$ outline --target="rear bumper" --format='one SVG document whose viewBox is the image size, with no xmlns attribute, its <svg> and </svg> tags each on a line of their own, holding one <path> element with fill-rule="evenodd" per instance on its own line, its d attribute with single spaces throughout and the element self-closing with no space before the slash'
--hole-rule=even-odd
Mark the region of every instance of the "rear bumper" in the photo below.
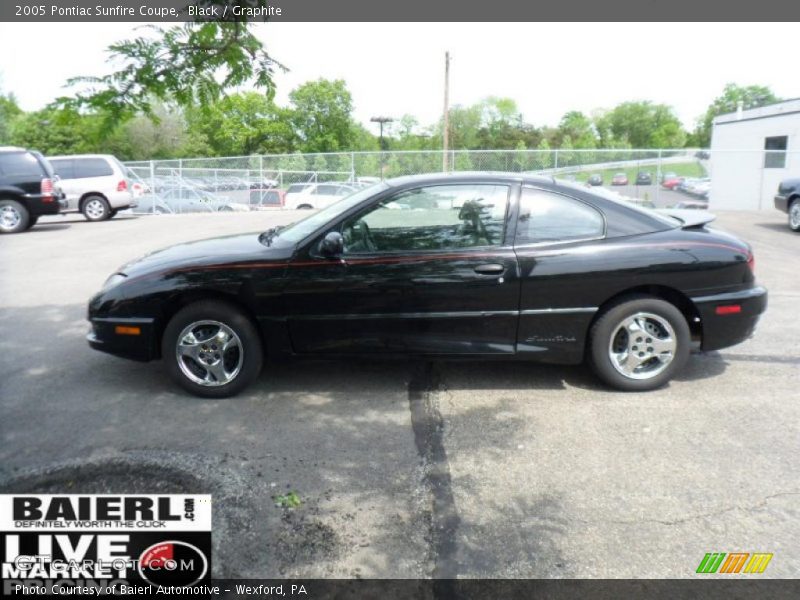
<svg viewBox="0 0 800 600">
<path fill-rule="evenodd" d="M 776 195 L 774 198 L 774 204 L 775 208 L 783 212 L 788 213 L 788 197 L 781 195 Z"/>
<path fill-rule="evenodd" d="M 49 195 L 35 194 L 28 194 L 25 196 L 28 209 L 32 216 L 51 215 L 58 214 L 62 208 L 61 202 L 62 196 L 58 194 Z"/>
<path fill-rule="evenodd" d="M 155 320 L 150 318 L 102 318 L 96 317 L 90 319 L 92 327 L 86 338 L 90 346 L 94 349 L 124 358 L 145 362 L 158 358 L 158 351 L 155 326 Z"/>
<path fill-rule="evenodd" d="M 752 336 L 760 316 L 766 310 L 768 293 L 765 288 L 758 286 L 746 290 L 709 296 L 699 297 L 692 299 L 699 312 L 702 324 L 703 337 L 702 342 L 702 349 L 707 351 L 720 349 L 738 344 Z M 718 314 L 718 309 L 722 307 L 723 311 L 730 311 L 725 314 Z"/>
</svg>

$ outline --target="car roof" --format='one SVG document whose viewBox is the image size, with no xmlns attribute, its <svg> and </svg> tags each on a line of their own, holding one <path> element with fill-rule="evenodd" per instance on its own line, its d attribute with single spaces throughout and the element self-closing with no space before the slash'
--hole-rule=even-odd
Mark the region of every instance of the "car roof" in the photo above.
<svg viewBox="0 0 800 600">
<path fill-rule="evenodd" d="M 464 171 L 465 172 L 441 173 L 432 173 L 417 175 L 402 176 L 385 180 L 385 183 L 391 187 L 402 187 L 415 184 L 435 184 L 477 181 L 493 181 L 515 183 L 525 182 L 536 183 L 554 183 L 554 178 L 533 174 L 501 172 L 485 171 L 478 171 L 474 172 Z"/>
<path fill-rule="evenodd" d="M 57 159 L 68 159 L 93 158 L 116 159 L 113 155 L 105 154 L 78 154 L 74 155 L 69 155 L 47 156 L 48 160 Z"/>
</svg>

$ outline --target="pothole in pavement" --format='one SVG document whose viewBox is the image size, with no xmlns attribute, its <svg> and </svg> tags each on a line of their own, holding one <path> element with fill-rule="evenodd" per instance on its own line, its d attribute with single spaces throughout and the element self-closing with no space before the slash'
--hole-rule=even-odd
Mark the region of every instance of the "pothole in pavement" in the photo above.
<svg viewBox="0 0 800 600">
<path fill-rule="evenodd" d="M 333 528 L 320 521 L 318 503 L 309 498 L 302 508 L 284 512 L 275 506 L 269 489 L 251 475 L 233 467 L 230 462 L 210 460 L 206 457 L 169 452 L 138 451 L 76 463 L 59 463 L 18 473 L 11 477 L 0 476 L 0 493 L 31 494 L 212 494 L 213 536 L 213 576 L 219 578 L 260 577 L 275 577 L 288 572 L 297 573 L 319 561 L 326 562 L 340 550 L 339 537 Z"/>
</svg>

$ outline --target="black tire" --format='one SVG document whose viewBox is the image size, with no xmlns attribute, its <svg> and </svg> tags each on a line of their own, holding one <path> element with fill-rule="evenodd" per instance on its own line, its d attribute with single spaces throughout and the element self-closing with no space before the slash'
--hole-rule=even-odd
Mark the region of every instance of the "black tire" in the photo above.
<svg viewBox="0 0 800 600">
<path fill-rule="evenodd" d="M 29 212 L 25 206 L 19 202 L 9 199 L 2 199 L 0 202 L 0 233 L 18 233 L 24 231 L 29 228 L 31 217 Z"/>
<path fill-rule="evenodd" d="M 691 334 L 686 320 L 680 310 L 667 301 L 649 296 L 629 296 L 604 309 L 592 326 L 589 334 L 588 359 L 589 363 L 598 377 L 611 387 L 624 391 L 645 391 L 659 388 L 668 382 L 684 365 L 690 353 Z M 613 365 L 611 347 L 613 335 L 616 343 L 621 343 L 618 335 L 627 336 L 627 332 L 617 334 L 623 321 L 638 313 L 648 313 L 666 321 L 673 330 L 676 344 L 672 360 L 663 367 L 657 357 L 641 363 L 643 369 L 653 368 L 653 375 L 642 379 L 637 379 L 624 374 Z M 642 356 L 646 356 L 648 333 L 644 333 Z M 647 326 L 654 326 L 655 321 L 649 320 Z M 630 343 L 634 344 L 638 338 L 630 338 Z M 646 376 L 645 372 L 638 376 Z"/>
<path fill-rule="evenodd" d="M 30 216 L 29 220 L 25 229 L 28 230 L 35 226 L 38 221 L 39 216 L 37 215 L 35 216 Z"/>
<path fill-rule="evenodd" d="M 788 211 L 788 221 L 790 229 L 795 232 L 800 232 L 800 198 L 796 198 L 789 204 Z"/>
<path fill-rule="evenodd" d="M 107 200 L 103 197 L 98 195 L 90 195 L 83 200 L 81 207 L 81 211 L 87 220 L 93 222 L 105 221 L 111 217 L 111 210 Z"/>
<path fill-rule="evenodd" d="M 114 217 L 118 214 L 118 209 L 111 209 L 109 213 L 109 219 L 113 218 Z"/>
<path fill-rule="evenodd" d="M 261 338 L 255 325 L 243 312 L 233 305 L 225 302 L 213 300 L 201 300 L 184 307 L 171 319 L 166 328 L 162 340 L 162 356 L 168 373 L 178 384 L 191 394 L 205 398 L 224 398 L 236 395 L 256 380 L 261 370 L 263 362 L 263 351 Z M 220 359 L 231 367 L 239 362 L 238 372 L 227 383 L 216 383 L 210 370 L 202 366 L 198 359 L 182 359 L 183 366 L 177 356 L 179 338 L 183 332 L 194 324 L 205 322 L 210 321 L 226 326 L 237 336 L 241 354 L 216 355 L 218 364 Z M 195 379 L 204 376 L 211 378 L 210 384 L 201 384 L 191 378 L 185 371 L 193 372 Z M 217 340 L 212 338 L 209 345 Z"/>
</svg>

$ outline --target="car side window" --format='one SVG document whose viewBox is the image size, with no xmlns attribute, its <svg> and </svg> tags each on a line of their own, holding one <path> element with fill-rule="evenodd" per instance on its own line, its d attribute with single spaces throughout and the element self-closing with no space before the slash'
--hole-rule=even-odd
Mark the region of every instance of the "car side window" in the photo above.
<svg viewBox="0 0 800 600">
<path fill-rule="evenodd" d="M 457 184 L 423 187 L 402 192 L 381 202 L 364 212 L 343 222 L 342 233 L 345 243 L 345 254 L 416 251 L 435 251 L 500 245 L 503 241 L 508 200 L 508 186 L 489 184 Z"/>
<path fill-rule="evenodd" d="M 69 159 L 51 159 L 50 162 L 56 174 L 62 179 L 70 180 L 74 178 L 73 160 Z"/>
<path fill-rule="evenodd" d="M 74 178 L 87 178 L 107 176 L 113 175 L 113 169 L 105 159 L 99 158 L 88 158 L 84 159 L 74 159 Z"/>
<path fill-rule="evenodd" d="M 0 154 L 0 159 L 2 162 L 2 174 L 12 176 L 21 176 L 41 178 L 43 174 L 43 169 L 33 154 L 26 152 L 10 152 Z"/>
<path fill-rule="evenodd" d="M 600 212 L 587 204 L 560 194 L 532 188 L 523 188 L 520 201 L 520 208 L 515 240 L 515 245 L 535 243 L 557 242 L 601 238 L 605 232 L 605 220 Z"/>
</svg>

